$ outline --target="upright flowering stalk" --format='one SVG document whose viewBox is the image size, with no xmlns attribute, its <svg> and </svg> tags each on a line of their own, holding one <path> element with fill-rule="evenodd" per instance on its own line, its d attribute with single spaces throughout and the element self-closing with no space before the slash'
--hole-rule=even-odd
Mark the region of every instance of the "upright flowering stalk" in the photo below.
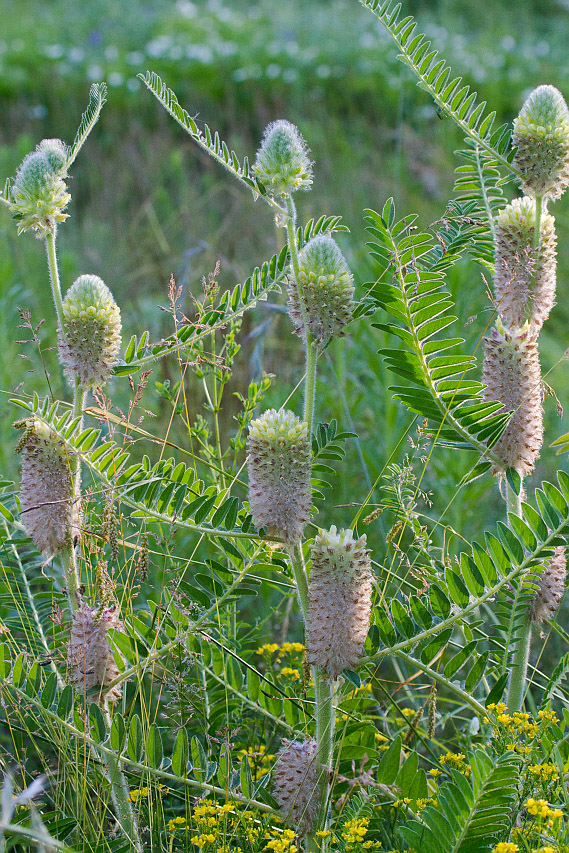
<svg viewBox="0 0 569 853">
<path fill-rule="evenodd" d="M 534 624 L 539 624 L 553 618 L 559 607 L 564 596 L 567 570 L 565 550 L 564 546 L 557 546 L 544 570 L 537 578 L 538 588 L 532 602 L 531 618 Z"/>
<path fill-rule="evenodd" d="M 108 635 L 109 630 L 119 627 L 119 620 L 115 607 L 109 606 L 94 609 L 82 601 L 79 607 L 73 614 L 68 650 L 68 665 L 69 681 L 78 689 L 85 692 L 100 688 L 95 698 L 103 705 L 121 698 L 121 686 L 110 686 L 114 679 L 120 674 L 109 644 Z"/>
<path fill-rule="evenodd" d="M 560 91 L 551 85 L 540 85 L 529 95 L 514 123 L 512 143 L 517 149 L 514 160 L 514 164 L 520 172 L 523 191 L 534 198 L 545 197 L 555 200 L 561 196 L 569 184 L 569 109 Z"/>
</svg>

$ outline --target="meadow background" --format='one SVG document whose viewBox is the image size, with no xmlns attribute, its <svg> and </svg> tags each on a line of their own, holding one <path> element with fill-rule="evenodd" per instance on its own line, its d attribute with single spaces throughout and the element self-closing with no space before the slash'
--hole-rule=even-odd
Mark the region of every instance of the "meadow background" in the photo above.
<svg viewBox="0 0 569 853">
<path fill-rule="evenodd" d="M 184 287 L 183 309 L 192 313 L 192 295 L 202 294 L 201 279 L 221 260 L 220 287 L 233 287 L 280 246 L 270 211 L 250 197 L 192 144 L 136 79 L 137 72 L 157 70 L 191 114 L 211 124 L 240 155 L 253 157 L 266 123 L 284 117 L 299 125 L 315 160 L 314 189 L 298 199 L 300 221 L 323 214 L 341 214 L 352 233 L 338 238 L 354 272 L 360 297 L 375 274 L 366 254 L 363 208 L 381 209 L 387 196 L 394 195 L 398 215 L 418 211 L 422 228 L 440 219 L 452 194 L 455 149 L 463 144 L 453 124 L 439 116 L 408 70 L 397 61 L 395 47 L 375 19 L 354 0 L 294 0 L 141 2 L 5 0 L 0 46 L 0 176 L 12 175 L 23 156 L 43 137 L 57 136 L 71 142 L 92 81 L 108 82 L 108 101 L 96 130 L 72 171 L 70 218 L 61 232 L 58 244 L 64 291 L 80 273 L 96 273 L 110 286 L 123 312 L 124 340 L 147 327 L 155 340 L 171 332 L 171 316 L 155 308 L 166 305 L 169 273 Z M 463 0 L 406 3 L 447 61 L 497 112 L 499 121 L 512 121 L 532 87 L 547 81 L 569 94 L 569 4 L 564 0 L 492 1 L 481 11 Z M 376 351 L 386 344 L 382 334 L 364 317 L 348 339 L 334 342 L 323 359 L 316 421 L 337 418 L 342 429 L 357 431 L 359 438 L 348 442 L 348 460 L 333 494 L 334 520 L 348 524 L 400 440 L 399 463 L 409 446 L 404 435 L 411 416 L 390 398 L 388 376 Z M 0 209 L 0 469 L 5 477 L 17 478 L 10 392 L 45 390 L 45 369 L 56 397 L 64 386 L 52 342 L 53 312 L 42 245 L 28 235 L 18 238 L 8 212 Z M 222 422 L 228 438 L 236 430 L 237 392 L 245 393 L 249 381 L 265 372 L 276 374 L 266 403 L 280 407 L 297 383 L 303 356 L 285 315 L 282 296 L 246 315 L 241 335 L 242 349 L 226 394 Z M 556 395 L 546 395 L 546 443 L 534 477 L 536 483 L 555 469 L 556 461 L 548 444 L 569 427 L 558 411 L 569 407 L 569 387 L 564 353 L 569 345 L 568 199 L 555 204 L 559 244 L 558 303 L 541 336 L 542 370 Z M 456 483 L 474 460 L 440 448 L 432 455 L 421 487 L 433 494 L 437 517 L 468 536 L 503 513 L 502 503 L 489 475 L 456 495 Z M 481 268 L 466 260 L 453 269 L 449 282 L 469 349 L 474 350 L 491 316 Z M 156 392 L 155 383 L 176 382 L 175 365 L 164 359 L 156 364 L 139 411 L 146 427 L 160 436 L 171 418 L 171 404 Z M 19 310 L 30 310 L 33 325 L 50 318 L 38 333 L 43 348 L 18 342 L 31 334 L 19 329 Z M 200 382 L 191 377 L 187 390 L 191 417 L 206 415 Z M 371 545 L 382 550 L 387 526 L 381 516 L 370 533 Z M 188 433 L 181 417 L 171 424 L 170 440 L 183 446 Z M 124 379 L 111 388 L 114 403 L 125 406 L 129 390 Z M 369 503 L 382 502 L 382 480 Z"/>
</svg>

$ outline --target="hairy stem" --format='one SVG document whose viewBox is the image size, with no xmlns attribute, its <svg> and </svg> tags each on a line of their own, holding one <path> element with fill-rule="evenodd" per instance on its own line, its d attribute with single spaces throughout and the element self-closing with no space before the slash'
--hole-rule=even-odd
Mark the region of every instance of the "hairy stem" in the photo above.
<svg viewBox="0 0 569 853">
<path fill-rule="evenodd" d="M 63 312 L 63 307 L 60 283 L 57 259 L 56 250 L 56 234 L 55 227 L 53 231 L 48 231 L 46 235 L 46 250 L 52 293 L 58 321 L 58 326 L 62 328 Z"/>
<path fill-rule="evenodd" d="M 119 757 L 111 750 L 107 750 L 105 761 L 108 771 L 108 777 L 111 788 L 111 795 L 121 833 L 128 839 L 131 850 L 137 853 L 142 853 L 144 848 L 141 841 L 136 817 L 129 798 L 129 787 L 121 767 Z M 111 726 L 111 716 L 106 702 L 103 709 L 106 724 L 109 731 Z"/>
<path fill-rule="evenodd" d="M 319 800 L 319 808 L 317 821 L 314 831 L 307 836 L 307 851 L 316 851 L 321 849 L 315 834 L 316 830 L 327 830 L 327 823 L 330 789 L 330 779 L 333 754 L 334 723 L 335 719 L 334 710 L 334 694 L 336 682 L 332 682 L 326 679 L 320 669 L 313 667 L 312 672 L 314 681 L 316 725 L 317 755 Z"/>
<path fill-rule="evenodd" d="M 302 548 L 302 544 L 300 539 L 295 542 L 288 545 L 287 548 L 297 588 L 299 600 L 305 625 L 308 612 L 308 583 Z"/>
<path fill-rule="evenodd" d="M 522 706 L 526 688 L 528 663 L 531 643 L 532 627 L 530 615 L 526 613 L 516 640 L 508 692 L 508 711 L 519 711 Z M 523 487 L 521 482 L 518 495 L 507 483 L 507 505 L 508 513 L 521 517 L 523 512 L 521 507 Z"/>
</svg>

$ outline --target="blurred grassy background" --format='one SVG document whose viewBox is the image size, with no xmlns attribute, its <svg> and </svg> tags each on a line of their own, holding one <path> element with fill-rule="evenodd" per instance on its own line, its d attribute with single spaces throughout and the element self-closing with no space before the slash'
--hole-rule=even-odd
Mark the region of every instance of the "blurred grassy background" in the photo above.
<svg viewBox="0 0 569 853">
<path fill-rule="evenodd" d="M 188 140 L 139 83 L 135 74 L 150 68 L 160 74 L 190 112 L 214 127 L 239 154 L 253 157 L 266 122 L 284 116 L 300 126 L 315 159 L 315 188 L 298 200 L 300 218 L 341 213 L 352 232 L 340 240 L 361 286 L 373 276 L 366 256 L 362 209 L 381 206 L 393 194 L 399 215 L 418 211 L 423 228 L 441 217 L 452 191 L 455 149 L 462 143 L 451 122 L 439 119 L 431 102 L 396 58 L 396 50 L 373 16 L 354 0 L 231 0 L 179 0 L 175 3 L 93 0 L 87 5 L 64 0 L 5 0 L 0 47 L 0 176 L 12 175 L 23 156 L 43 137 L 58 136 L 71 142 L 93 80 L 107 80 L 110 94 L 100 122 L 73 169 L 71 217 L 60 230 L 58 242 L 64 290 L 80 273 L 95 272 L 107 282 L 122 308 L 125 338 L 147 327 L 155 339 L 171 331 L 167 315 L 156 308 L 166 304 L 169 272 L 185 287 L 183 305 L 192 311 L 191 293 L 200 294 L 202 278 L 221 260 L 220 286 L 231 287 L 279 247 L 270 211 L 256 203 Z M 486 99 L 501 121 L 511 121 L 532 87 L 548 81 L 569 95 L 568 0 L 496 0 L 482 9 L 462 0 L 405 3 L 452 67 Z M 337 342 L 323 362 L 317 416 L 322 422 L 337 416 L 342 428 L 358 431 L 361 445 L 350 443 L 348 465 L 336 485 L 334 504 L 361 503 L 411 417 L 391 401 L 387 387 L 391 382 L 375 352 L 386 342 L 364 319 L 348 340 Z M 30 333 L 17 330 L 19 309 L 30 309 L 34 325 L 47 318 L 39 333 L 44 349 L 43 358 L 56 394 L 63 386 L 53 347 L 54 325 L 43 247 L 28 234 L 18 238 L 7 211 L 0 211 L 1 386 L 0 471 L 16 477 L 9 393 L 25 382 L 25 391 L 45 390 L 45 379 L 36 347 L 15 343 Z M 279 406 L 298 381 L 302 358 L 286 317 L 263 306 L 245 320 L 239 365 L 229 390 L 244 392 L 251 377 L 263 370 L 277 374 L 268 402 Z M 555 205 L 560 247 L 559 300 L 541 338 L 543 370 L 564 407 L 569 404 L 566 366 L 560 362 L 569 340 L 567 285 L 568 198 Z M 448 284 L 457 300 L 460 323 L 477 316 L 463 331 L 472 349 L 485 326 L 487 303 L 481 271 L 470 262 L 454 271 Z M 444 517 L 467 536 L 504 511 L 488 478 L 465 491 Z M 456 484 L 472 459 L 438 450 L 431 460 L 423 488 L 434 489 L 438 514 L 454 496 Z M 143 405 L 159 417 L 145 426 L 159 432 L 170 415 L 168 404 L 151 391 L 154 380 L 176 379 L 174 366 L 163 361 L 156 365 Z M 557 415 L 555 399 L 546 397 L 547 443 L 569 428 Z M 535 480 L 550 475 L 559 460 L 545 447 Z M 189 381 L 191 417 L 204 411 L 201 391 Z M 228 393 L 224 426 L 231 433 L 236 404 Z M 327 522 L 349 523 L 353 508 L 332 513 Z M 128 395 L 126 379 L 112 389 L 120 406 Z M 185 441 L 181 420 L 170 437 Z"/>
</svg>

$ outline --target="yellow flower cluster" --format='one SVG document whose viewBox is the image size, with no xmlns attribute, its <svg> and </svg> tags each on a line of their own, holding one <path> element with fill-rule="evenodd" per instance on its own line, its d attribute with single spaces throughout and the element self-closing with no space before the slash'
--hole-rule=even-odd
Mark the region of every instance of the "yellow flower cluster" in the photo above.
<svg viewBox="0 0 569 853">
<path fill-rule="evenodd" d="M 558 778 L 558 769 L 553 763 L 545 763 L 540 765 L 533 765 L 528 768 L 529 772 L 537 779 L 539 779 L 547 783 L 553 781 Z"/>
<path fill-rule="evenodd" d="M 535 742 L 542 730 L 559 722 L 555 712 L 548 709 L 539 711 L 537 721 L 531 719 L 530 714 L 519 712 L 507 713 L 507 707 L 504 702 L 488 704 L 488 710 L 494 712 L 498 725 L 492 724 L 497 734 L 502 730 L 512 736 L 512 740 L 505 745 L 507 749 L 522 755 L 527 755 L 531 753 Z M 485 722 L 491 722 L 486 717 Z"/>
<path fill-rule="evenodd" d="M 493 853 L 518 853 L 519 849 L 520 849 L 518 845 L 513 843 L 507 842 L 499 842 L 493 849 Z"/>
<path fill-rule="evenodd" d="M 130 790 L 127 800 L 132 803 L 135 803 L 142 799 L 147 798 L 151 792 L 151 788 L 147 787 L 142 787 L 142 788 Z M 157 791 L 161 793 L 168 790 L 165 785 L 159 784 L 156 788 Z"/>
<path fill-rule="evenodd" d="M 257 655 L 266 655 L 271 656 L 278 652 L 277 661 L 281 659 L 284 655 L 304 652 L 305 647 L 302 643 L 290 642 L 286 642 L 281 645 L 274 643 L 268 643 L 261 646 L 255 651 Z"/>
<path fill-rule="evenodd" d="M 461 753 L 457 753 L 447 752 L 446 755 L 440 757 L 440 763 L 447 766 L 452 769 L 456 769 L 466 777 L 470 776 L 471 772 L 471 768 L 465 761 L 465 755 Z"/>
<path fill-rule="evenodd" d="M 247 760 L 251 769 L 253 781 L 256 781 L 267 772 L 269 768 L 272 764 L 275 758 L 274 754 L 266 753 L 266 748 L 263 744 L 256 748 L 241 749 L 238 754 L 241 756 L 241 760 Z"/>
<path fill-rule="evenodd" d="M 175 818 L 170 820 L 167 825 L 168 829 L 171 833 L 181 830 L 187 831 L 190 828 L 186 818 L 179 816 Z"/>
<path fill-rule="evenodd" d="M 280 672 L 280 676 L 287 677 L 294 681 L 300 679 L 301 677 L 300 671 L 296 668 L 287 667 L 283 667 Z"/>
<path fill-rule="evenodd" d="M 550 808 L 546 800 L 542 799 L 536 800 L 533 798 L 529 798 L 525 804 L 529 814 L 542 819 L 547 819 L 554 821 L 559 818 L 563 817 L 563 811 L 559 809 L 554 809 Z"/>
<path fill-rule="evenodd" d="M 386 751 L 389 747 L 389 742 L 388 738 L 379 732 L 375 732 L 374 736 L 375 740 L 378 745 L 378 751 Z"/>
<path fill-rule="evenodd" d="M 344 822 L 343 827 L 342 837 L 347 844 L 353 844 L 362 841 L 368 831 L 369 823 L 369 818 L 355 818 Z"/>
<path fill-rule="evenodd" d="M 298 847 L 292 843 L 295 838 L 295 831 L 288 829 L 286 829 L 277 835 L 273 829 L 273 831 L 264 849 L 272 850 L 275 853 L 297 853 Z"/>
</svg>

